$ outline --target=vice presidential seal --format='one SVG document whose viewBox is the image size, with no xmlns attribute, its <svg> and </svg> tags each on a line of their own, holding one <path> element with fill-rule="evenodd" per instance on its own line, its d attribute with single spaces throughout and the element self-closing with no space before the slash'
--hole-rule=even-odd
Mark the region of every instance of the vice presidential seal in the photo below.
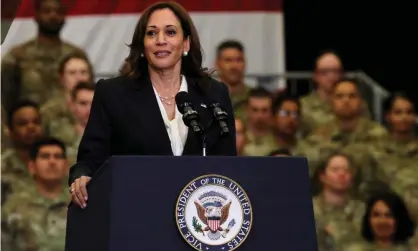
<svg viewBox="0 0 418 251">
<path fill-rule="evenodd" d="M 179 197 L 176 206 L 176 220 L 178 228 L 182 236 L 191 246 L 197 250 L 215 251 L 229 250 L 233 250 L 239 247 L 246 239 L 251 229 L 253 217 L 251 204 L 248 197 L 243 189 L 234 181 L 226 177 L 213 174 L 200 177 L 192 181 L 184 188 Z"/>
</svg>

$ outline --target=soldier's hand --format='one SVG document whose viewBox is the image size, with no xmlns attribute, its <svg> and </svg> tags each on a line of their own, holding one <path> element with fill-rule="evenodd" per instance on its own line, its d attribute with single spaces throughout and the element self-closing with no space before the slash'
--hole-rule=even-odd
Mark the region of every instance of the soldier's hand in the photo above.
<svg viewBox="0 0 418 251">
<path fill-rule="evenodd" d="M 81 176 L 81 177 L 75 180 L 71 185 L 70 189 L 72 202 L 75 203 L 84 209 L 87 205 L 88 195 L 86 187 L 87 183 L 91 180 L 91 177 L 85 176 Z"/>
</svg>

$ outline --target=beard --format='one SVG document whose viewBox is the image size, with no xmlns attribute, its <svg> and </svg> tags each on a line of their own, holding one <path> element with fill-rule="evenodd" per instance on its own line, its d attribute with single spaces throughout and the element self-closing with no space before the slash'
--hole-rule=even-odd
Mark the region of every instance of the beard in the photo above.
<svg viewBox="0 0 418 251">
<path fill-rule="evenodd" d="M 63 27 L 65 23 L 65 21 L 60 21 L 62 22 L 54 22 L 48 23 L 38 22 L 38 28 L 40 33 L 47 36 L 58 36 Z"/>
</svg>

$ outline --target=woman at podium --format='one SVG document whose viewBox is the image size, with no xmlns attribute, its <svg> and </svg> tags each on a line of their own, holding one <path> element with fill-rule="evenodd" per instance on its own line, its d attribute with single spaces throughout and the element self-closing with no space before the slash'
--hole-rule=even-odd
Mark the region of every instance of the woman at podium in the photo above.
<svg viewBox="0 0 418 251">
<path fill-rule="evenodd" d="M 110 79 L 98 81 L 90 113 L 90 117 L 80 144 L 76 163 L 70 170 L 69 182 L 72 201 L 85 209 L 88 199 L 86 185 L 94 174 L 107 159 L 114 155 L 203 155 L 236 155 L 234 119 L 227 86 L 211 78 L 208 72 L 202 68 L 202 52 L 198 34 L 189 14 L 179 4 L 172 2 L 165 2 L 152 5 L 143 12 L 135 29 L 130 47 L 130 54 L 126 60 L 132 69 L 122 76 Z M 176 101 L 179 91 L 184 95 Z"/>
</svg>

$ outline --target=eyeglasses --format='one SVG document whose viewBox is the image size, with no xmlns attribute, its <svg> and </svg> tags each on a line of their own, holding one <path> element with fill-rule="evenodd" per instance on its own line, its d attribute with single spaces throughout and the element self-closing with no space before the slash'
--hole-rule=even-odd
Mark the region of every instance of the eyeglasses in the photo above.
<svg viewBox="0 0 418 251">
<path fill-rule="evenodd" d="M 279 116 L 282 117 L 286 117 L 299 118 L 300 115 L 299 112 L 293 111 L 279 110 L 278 113 Z"/>
</svg>

